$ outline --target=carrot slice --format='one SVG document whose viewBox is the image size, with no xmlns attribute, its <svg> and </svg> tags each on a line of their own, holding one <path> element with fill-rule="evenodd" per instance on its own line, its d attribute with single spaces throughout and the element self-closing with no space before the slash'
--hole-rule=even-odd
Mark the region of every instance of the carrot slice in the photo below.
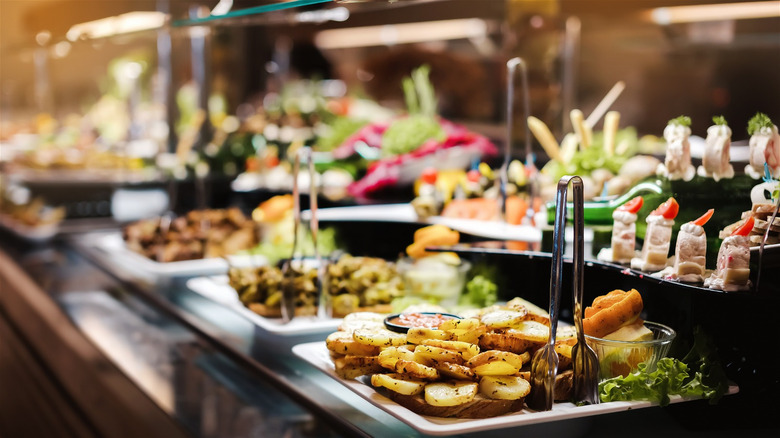
<svg viewBox="0 0 780 438">
<path fill-rule="evenodd" d="M 706 213 L 694 221 L 692 223 L 698 226 L 703 226 L 709 221 L 712 216 L 714 212 L 714 209 L 709 209 Z"/>
<path fill-rule="evenodd" d="M 744 223 L 734 230 L 731 234 L 733 236 L 737 235 L 741 236 L 745 236 L 749 235 L 752 230 L 754 226 L 755 220 L 753 216 L 750 216 Z"/>
</svg>

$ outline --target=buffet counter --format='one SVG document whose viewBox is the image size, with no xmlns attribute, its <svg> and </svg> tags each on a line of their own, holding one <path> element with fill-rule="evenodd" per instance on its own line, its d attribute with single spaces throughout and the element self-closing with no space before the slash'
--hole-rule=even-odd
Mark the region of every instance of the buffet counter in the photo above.
<svg viewBox="0 0 780 438">
<path fill-rule="evenodd" d="M 261 436 L 424 436 L 420 432 L 355 394 L 291 352 L 294 345 L 324 340 L 326 333 L 281 336 L 262 329 L 230 308 L 203 297 L 186 287 L 187 278 L 164 278 L 145 276 L 90 244 L 106 232 L 102 231 L 64 236 L 46 245 L 33 245 L 3 233 L 0 243 L 0 335 L 9 341 L 0 346 L 0 386 L 5 394 L 0 400 L 0 431 L 15 436 L 157 436 L 238 437 Z M 703 401 L 691 401 L 663 408 L 655 407 L 513 427 L 463 433 L 469 436 L 624 436 L 629 429 L 632 436 L 777 436 L 778 428 L 769 415 L 778 405 L 749 386 L 711 406 Z M 777 385 L 777 376 L 762 376 L 771 385 Z"/>
</svg>

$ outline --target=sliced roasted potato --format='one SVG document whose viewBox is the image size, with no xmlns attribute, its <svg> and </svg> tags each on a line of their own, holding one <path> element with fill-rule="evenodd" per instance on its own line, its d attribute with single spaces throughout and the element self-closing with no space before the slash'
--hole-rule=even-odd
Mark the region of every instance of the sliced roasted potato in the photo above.
<svg viewBox="0 0 780 438">
<path fill-rule="evenodd" d="M 477 355 L 467 362 L 467 366 L 471 367 L 477 375 L 483 376 L 490 375 L 513 375 L 520 371 L 523 365 L 531 355 L 520 355 L 505 351 L 491 350 Z"/>
<path fill-rule="evenodd" d="M 425 401 L 432 406 L 457 406 L 472 401 L 476 395 L 478 390 L 478 384 L 475 382 L 439 382 L 426 385 L 425 390 Z"/>
<path fill-rule="evenodd" d="M 529 382 L 521 377 L 513 376 L 485 376 L 480 379 L 479 386 L 480 393 L 492 399 L 509 400 L 517 400 L 526 397 L 530 392 L 531 386 Z"/>
<path fill-rule="evenodd" d="M 383 371 L 383 367 L 379 364 L 378 357 L 374 356 L 345 356 L 345 357 L 334 359 L 335 371 L 338 376 L 347 379 L 353 379 L 363 375 L 378 373 Z"/>
<path fill-rule="evenodd" d="M 406 342 L 413 344 L 418 344 L 422 343 L 425 339 L 435 339 L 446 340 L 450 338 L 450 334 L 442 330 L 420 327 L 414 327 L 409 329 L 406 335 Z"/>
<path fill-rule="evenodd" d="M 405 334 L 394 332 L 384 329 L 358 329 L 353 332 L 353 339 L 361 344 L 380 347 L 400 346 L 407 343 L 407 339 Z"/>
<path fill-rule="evenodd" d="M 548 341 L 550 328 L 547 326 L 541 323 L 533 321 L 522 321 L 506 332 L 515 335 L 519 338 L 538 343 L 544 343 Z"/>
<path fill-rule="evenodd" d="M 395 370 L 395 366 L 397 361 L 402 359 L 411 361 L 415 361 L 415 353 L 403 347 L 389 347 L 384 349 L 379 353 L 378 358 L 379 362 L 383 367 L 391 370 Z"/>
<path fill-rule="evenodd" d="M 534 348 L 540 344 L 517 336 L 510 331 L 500 331 L 498 332 L 489 332 L 482 335 L 479 340 L 479 346 L 484 350 L 498 350 L 507 351 L 519 354 Z"/>
<path fill-rule="evenodd" d="M 388 374 L 375 374 L 371 376 L 371 384 L 375 387 L 383 387 L 400 394 L 407 395 L 415 395 L 423 392 L 426 382 L 421 380 L 416 380 L 401 374 L 392 373 Z"/>
<path fill-rule="evenodd" d="M 476 328 L 472 330 L 458 329 L 449 330 L 448 332 L 450 335 L 448 339 L 461 342 L 465 342 L 473 344 L 478 344 L 480 338 L 483 334 L 487 332 L 487 328 L 483 325 L 481 325 Z"/>
<path fill-rule="evenodd" d="M 338 331 L 330 334 L 326 339 L 326 347 L 333 353 L 344 355 L 371 356 L 378 355 L 380 348 L 376 346 L 363 344 L 355 341 L 352 334 L 347 332 Z"/>
<path fill-rule="evenodd" d="M 473 330 L 481 325 L 479 318 L 468 318 L 466 319 L 450 319 L 443 322 L 438 328 L 445 331 L 458 329 L 463 330 Z"/>
<path fill-rule="evenodd" d="M 538 322 L 546 325 L 550 325 L 549 316 L 547 311 L 524 299 L 517 297 L 507 302 L 506 307 L 510 309 L 517 309 L 521 307 L 525 308 L 527 313 L 526 318 L 528 320 Z"/>
<path fill-rule="evenodd" d="M 439 378 L 439 373 L 436 369 L 414 361 L 400 359 L 396 361 L 395 370 L 396 372 L 412 378 L 430 380 L 434 380 Z"/>
<path fill-rule="evenodd" d="M 481 322 L 490 329 L 491 328 L 507 328 L 514 327 L 525 320 L 527 312 L 524 308 L 521 307 L 516 310 L 496 310 L 482 315 Z"/>
<path fill-rule="evenodd" d="M 459 352 L 439 347 L 420 344 L 415 349 L 415 354 L 429 360 L 436 362 L 448 362 L 461 364 L 465 361 Z"/>
<path fill-rule="evenodd" d="M 436 362 L 433 366 L 439 371 L 442 376 L 462 380 L 473 380 L 477 377 L 472 369 L 467 366 L 446 362 Z"/>
<path fill-rule="evenodd" d="M 358 329 L 380 329 L 384 327 L 383 321 L 386 315 L 372 312 L 354 312 L 346 315 L 343 319 L 339 327 L 339 331 L 352 332 Z"/>
<path fill-rule="evenodd" d="M 422 345 L 447 349 L 459 353 L 464 360 L 468 360 L 480 353 L 480 349 L 478 345 L 471 343 L 460 341 L 450 341 L 430 339 L 423 341 Z"/>
</svg>

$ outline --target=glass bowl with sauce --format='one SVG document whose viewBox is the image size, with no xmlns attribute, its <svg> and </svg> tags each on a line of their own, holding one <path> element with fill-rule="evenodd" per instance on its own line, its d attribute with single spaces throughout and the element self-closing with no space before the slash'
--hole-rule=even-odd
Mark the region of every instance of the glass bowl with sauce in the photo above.
<svg viewBox="0 0 780 438">
<path fill-rule="evenodd" d="M 652 332 L 652 336 L 642 340 L 632 341 L 625 341 L 597 338 L 585 334 L 586 342 L 595 351 L 599 361 L 599 376 L 601 380 L 619 376 L 625 376 L 637 370 L 639 363 L 647 363 L 647 371 L 654 371 L 659 359 L 666 357 L 676 336 L 675 330 L 665 325 L 645 320 L 644 326 Z"/>
<path fill-rule="evenodd" d="M 410 328 L 415 327 L 422 327 L 436 329 L 446 320 L 455 319 L 461 319 L 459 315 L 437 312 L 415 312 L 411 313 L 402 313 L 390 315 L 384 319 L 384 326 L 389 330 L 401 333 L 407 333 Z"/>
</svg>

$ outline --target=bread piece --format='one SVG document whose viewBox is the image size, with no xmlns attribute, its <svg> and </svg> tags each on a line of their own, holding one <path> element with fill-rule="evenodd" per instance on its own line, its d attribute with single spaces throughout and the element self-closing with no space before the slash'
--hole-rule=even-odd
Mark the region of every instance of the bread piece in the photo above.
<svg viewBox="0 0 780 438">
<path fill-rule="evenodd" d="M 418 414 L 422 415 L 440 417 L 469 418 L 488 418 L 522 410 L 524 406 L 524 399 L 514 400 L 498 400 L 490 399 L 481 394 L 477 394 L 472 401 L 456 406 L 433 406 L 425 402 L 423 396 L 419 394 L 410 396 L 404 395 L 378 388 L 381 393 L 397 403 Z"/>
</svg>

